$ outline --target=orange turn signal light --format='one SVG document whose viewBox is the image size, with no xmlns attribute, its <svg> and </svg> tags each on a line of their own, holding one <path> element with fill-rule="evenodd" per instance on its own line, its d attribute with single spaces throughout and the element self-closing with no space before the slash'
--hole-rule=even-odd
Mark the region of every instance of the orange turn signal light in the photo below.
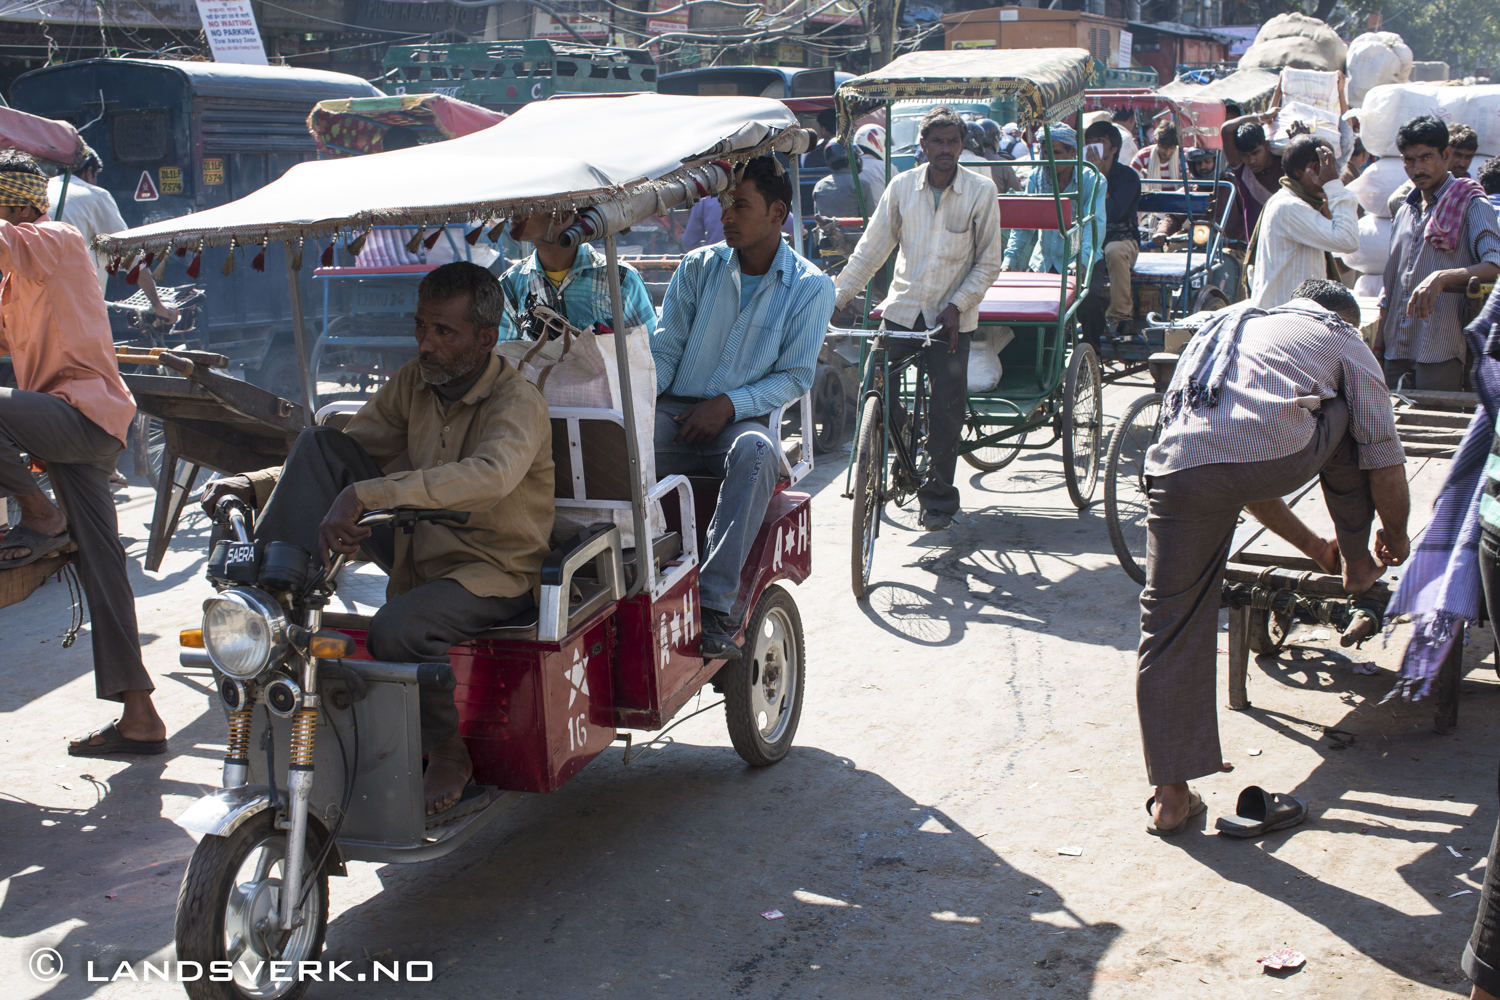
<svg viewBox="0 0 1500 1000">
<path fill-rule="evenodd" d="M 334 631 L 320 631 L 312 636 L 309 642 L 309 655 L 314 658 L 327 659 L 338 659 L 350 657 L 354 652 L 354 641 L 348 636 Z"/>
<path fill-rule="evenodd" d="M 179 638 L 180 646 L 184 647 L 201 649 L 205 647 L 203 632 L 201 628 L 181 630 Z"/>
</svg>

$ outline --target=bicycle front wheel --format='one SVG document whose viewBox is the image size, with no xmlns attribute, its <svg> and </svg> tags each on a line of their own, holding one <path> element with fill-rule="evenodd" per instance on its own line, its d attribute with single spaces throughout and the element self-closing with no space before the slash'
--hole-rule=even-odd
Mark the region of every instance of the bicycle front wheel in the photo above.
<svg viewBox="0 0 1500 1000">
<path fill-rule="evenodd" d="M 854 510 L 852 520 L 851 553 L 851 588 L 856 599 L 863 599 L 867 593 L 884 494 L 883 486 L 886 450 L 884 407 L 880 397 L 873 394 L 867 398 L 860 420 L 855 446 L 855 469 L 853 485 Z"/>
<path fill-rule="evenodd" d="M 1122 567 L 1136 584 L 1145 585 L 1146 575 L 1148 495 L 1145 480 L 1145 455 L 1158 434 L 1163 394 L 1152 393 L 1135 401 L 1121 418 L 1112 435 L 1106 466 L 1105 491 L 1105 516 L 1111 544 Z"/>
</svg>

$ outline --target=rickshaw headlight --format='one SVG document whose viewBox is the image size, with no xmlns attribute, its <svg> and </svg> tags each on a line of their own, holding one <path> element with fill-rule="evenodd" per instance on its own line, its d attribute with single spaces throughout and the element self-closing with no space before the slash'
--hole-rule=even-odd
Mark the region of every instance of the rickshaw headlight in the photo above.
<svg viewBox="0 0 1500 1000">
<path fill-rule="evenodd" d="M 213 664 L 226 675 L 241 679 L 254 677 L 285 651 L 287 640 L 287 622 L 280 605 L 271 597 L 255 588 L 244 587 L 228 590 L 204 602 L 203 633 L 204 646 Z"/>
</svg>

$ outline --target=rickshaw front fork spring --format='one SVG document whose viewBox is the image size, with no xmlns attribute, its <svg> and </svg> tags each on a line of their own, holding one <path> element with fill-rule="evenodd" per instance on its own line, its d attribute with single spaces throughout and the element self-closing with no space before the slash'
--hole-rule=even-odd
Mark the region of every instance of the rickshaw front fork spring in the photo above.
<svg viewBox="0 0 1500 1000">
<path fill-rule="evenodd" d="M 318 709 L 304 707 L 293 717 L 288 784 L 291 809 L 283 882 L 281 925 L 283 930 L 291 930 L 302 921 L 296 911 L 301 894 L 308 827 L 308 808 L 313 782 L 314 739 Z"/>
<path fill-rule="evenodd" d="M 293 720 L 290 751 L 291 767 L 311 769 L 313 765 L 315 727 L 317 722 L 317 709 L 303 708 L 297 712 Z"/>
<path fill-rule="evenodd" d="M 254 706 L 254 702 L 247 699 L 247 703 L 229 714 L 229 732 L 223 772 L 223 788 L 236 787 L 249 783 L 249 748 Z"/>
</svg>

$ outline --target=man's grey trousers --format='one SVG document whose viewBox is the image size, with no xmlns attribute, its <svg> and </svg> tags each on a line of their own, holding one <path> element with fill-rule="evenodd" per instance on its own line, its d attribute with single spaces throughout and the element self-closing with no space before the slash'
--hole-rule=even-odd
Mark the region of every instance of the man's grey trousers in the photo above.
<svg viewBox="0 0 1500 1000">
<path fill-rule="evenodd" d="M 741 571 L 763 521 L 780 475 L 779 448 L 763 416 L 729 423 L 711 443 L 673 442 L 682 425 L 672 419 L 699 401 L 661 395 L 657 400 L 654 447 L 658 479 L 677 474 L 723 476 L 717 505 L 707 531 L 707 546 L 700 570 L 699 582 L 702 607 L 726 613 L 732 613 L 740 587 Z"/>
<path fill-rule="evenodd" d="M 122 702 L 124 691 L 154 691 L 154 686 L 142 663 L 134 600 L 109 481 L 124 445 L 58 396 L 15 389 L 0 389 L 0 496 L 25 496 L 39 491 L 38 485 L 21 454 L 45 461 L 49 479 L 78 549 L 77 570 L 90 616 L 97 698 Z"/>
<path fill-rule="evenodd" d="M 514 598 L 476 597 L 455 580 L 441 579 L 420 585 L 389 600 L 374 614 L 365 645 L 374 658 L 391 662 L 448 662 L 449 647 L 470 640 L 499 622 L 517 616 L 534 605 L 531 593 Z M 298 545 L 317 558 L 319 526 L 341 491 L 357 482 L 385 475 L 357 441 L 337 429 L 318 426 L 304 429 L 295 442 L 272 493 L 258 517 L 254 533 L 257 542 L 284 541 Z M 453 693 L 421 688 L 419 696 L 423 753 L 427 753 L 457 733 L 459 720 Z M 362 554 L 389 573 L 393 565 L 395 528 L 388 526 L 375 528 L 362 545 Z"/>
<path fill-rule="evenodd" d="M 1367 551 L 1374 510 L 1367 473 L 1359 468 L 1357 446 L 1348 432 L 1348 406 L 1338 397 L 1323 402 L 1314 436 L 1301 452 L 1271 461 L 1203 465 L 1151 479 L 1149 486 L 1147 581 L 1141 597 L 1142 623 L 1138 658 L 1137 703 L 1148 777 L 1152 785 L 1170 785 L 1220 771 L 1222 763 L 1216 712 L 1218 621 L 1224 572 L 1239 514 L 1245 504 L 1283 498 L 1318 476 L 1344 558 Z"/>
</svg>

